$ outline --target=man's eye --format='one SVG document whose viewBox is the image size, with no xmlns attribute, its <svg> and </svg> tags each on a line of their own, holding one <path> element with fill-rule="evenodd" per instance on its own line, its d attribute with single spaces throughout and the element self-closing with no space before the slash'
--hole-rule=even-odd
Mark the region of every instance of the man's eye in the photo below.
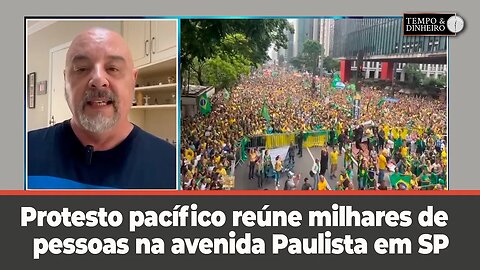
<svg viewBox="0 0 480 270">
<path fill-rule="evenodd" d="M 120 70 L 118 68 L 114 67 L 109 67 L 108 70 L 113 72 L 117 72 Z"/>
<path fill-rule="evenodd" d="M 88 69 L 85 67 L 75 67 L 74 70 L 76 72 L 84 72 Z"/>
</svg>

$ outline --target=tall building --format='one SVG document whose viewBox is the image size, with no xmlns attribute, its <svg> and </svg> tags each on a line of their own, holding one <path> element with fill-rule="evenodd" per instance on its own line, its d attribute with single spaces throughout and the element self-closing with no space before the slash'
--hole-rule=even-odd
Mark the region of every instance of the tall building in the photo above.
<svg viewBox="0 0 480 270">
<path fill-rule="evenodd" d="M 380 78 L 384 80 L 391 80 L 395 76 L 401 80 L 405 79 L 405 66 L 412 63 L 421 64 L 420 67 L 427 76 L 433 76 L 446 75 L 447 45 L 447 37 L 441 36 L 404 36 L 402 26 L 402 18 L 363 18 L 361 19 L 339 19 L 334 21 L 334 48 L 331 56 L 341 59 L 340 74 L 343 81 L 348 81 L 351 77 L 351 71 L 356 69 L 357 64 L 356 60 L 363 55 L 362 67 L 365 72 L 365 78 Z"/>
<path fill-rule="evenodd" d="M 279 50 L 278 56 L 282 55 L 287 62 L 301 54 L 303 50 L 303 43 L 307 40 L 317 40 L 324 48 L 324 55 L 327 56 L 331 55 L 333 45 L 334 27 L 334 19 L 296 19 L 291 22 L 295 30 L 294 34 L 287 32 L 288 42 L 288 48 L 284 50 Z"/>
<path fill-rule="evenodd" d="M 285 57 L 286 61 L 288 61 L 292 58 L 295 57 L 294 52 L 294 34 L 293 34 L 289 32 L 287 33 L 288 39 L 288 48 L 286 50 Z"/>
<path fill-rule="evenodd" d="M 334 33 L 333 35 L 334 27 L 334 20 L 332 19 L 313 19 L 313 40 L 319 41 L 319 43 L 323 46 L 324 50 L 324 55 L 328 57 L 331 53 L 331 49 L 333 48 L 333 39 Z"/>
<path fill-rule="evenodd" d="M 293 56 L 298 56 L 303 50 L 303 43 L 307 40 L 315 40 L 319 42 L 323 47 L 325 56 L 329 56 L 331 53 L 331 49 L 333 45 L 333 39 L 334 19 L 323 19 L 297 19 L 295 26 L 295 38 L 294 40 L 296 51 Z"/>
<path fill-rule="evenodd" d="M 297 46 L 297 52 L 296 56 L 297 56 L 302 53 L 303 49 L 303 45 L 306 40 L 312 40 L 313 38 L 313 19 L 298 19 L 297 22 L 297 28 L 295 28 L 295 34 L 297 38 L 296 40 Z"/>
</svg>

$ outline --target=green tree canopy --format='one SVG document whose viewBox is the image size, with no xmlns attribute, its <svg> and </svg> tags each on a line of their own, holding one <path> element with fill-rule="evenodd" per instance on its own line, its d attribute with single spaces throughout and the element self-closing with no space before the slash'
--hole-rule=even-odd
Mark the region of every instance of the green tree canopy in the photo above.
<svg viewBox="0 0 480 270">
<path fill-rule="evenodd" d="M 230 34 L 224 37 L 220 43 L 215 48 L 213 57 L 206 59 L 205 64 L 203 69 L 206 81 L 209 84 L 221 89 L 230 89 L 239 79 L 242 74 L 249 74 L 250 68 L 252 63 L 248 57 L 253 52 L 249 47 L 244 45 L 249 41 L 244 34 L 236 34 Z"/>
<path fill-rule="evenodd" d="M 298 57 L 294 57 L 290 60 L 290 64 L 292 64 L 295 68 L 300 69 L 306 68 L 311 72 L 315 71 L 318 65 L 319 57 L 323 54 L 324 50 L 322 45 L 318 41 L 310 40 L 306 40 L 303 45 L 303 50 Z"/>
<path fill-rule="evenodd" d="M 420 69 L 418 64 L 408 64 L 406 67 L 405 72 L 407 79 L 412 85 L 419 86 L 422 82 L 424 80 L 425 76 Z"/>
<path fill-rule="evenodd" d="M 286 19 L 220 19 L 216 20 L 212 19 L 190 19 L 188 20 L 181 20 L 181 62 L 183 70 L 189 69 L 195 58 L 200 62 L 204 62 L 207 58 L 214 58 L 219 45 L 227 35 L 236 34 L 243 34 L 247 39 L 243 45 L 252 51 L 242 53 L 244 57 L 250 61 L 252 65 L 262 64 L 269 59 L 267 52 L 272 43 L 276 50 L 287 47 L 288 38 L 287 31 L 293 33 L 294 29 Z M 229 48 L 221 48 L 227 50 Z"/>
<path fill-rule="evenodd" d="M 325 70 L 332 73 L 336 71 L 340 70 L 340 63 L 338 60 L 331 58 L 333 57 L 328 56 L 324 58 L 324 61 L 323 66 Z"/>
<path fill-rule="evenodd" d="M 318 65 L 319 57 L 324 54 L 323 53 L 323 47 L 318 41 L 312 40 L 306 40 L 303 45 L 302 57 L 304 60 L 306 67 L 308 67 L 314 73 Z"/>
<path fill-rule="evenodd" d="M 289 62 L 292 66 L 299 70 L 303 69 L 304 65 L 304 61 L 303 58 L 299 57 L 292 57 Z"/>
</svg>

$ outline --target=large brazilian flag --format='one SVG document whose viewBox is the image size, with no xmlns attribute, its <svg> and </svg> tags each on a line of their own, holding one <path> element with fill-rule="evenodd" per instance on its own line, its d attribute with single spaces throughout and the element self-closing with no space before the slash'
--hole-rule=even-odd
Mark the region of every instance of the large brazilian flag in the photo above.
<svg viewBox="0 0 480 270">
<path fill-rule="evenodd" d="M 200 112 L 204 115 L 205 115 L 211 112 L 211 104 L 206 92 L 199 96 L 198 99 L 198 105 L 200 109 Z"/>
<path fill-rule="evenodd" d="M 392 187 L 395 188 L 396 188 L 399 183 L 401 183 L 405 184 L 408 189 L 410 189 L 412 188 L 411 179 L 412 181 L 412 176 L 410 175 L 405 175 L 397 173 L 394 173 L 390 175 L 390 182 Z"/>
</svg>

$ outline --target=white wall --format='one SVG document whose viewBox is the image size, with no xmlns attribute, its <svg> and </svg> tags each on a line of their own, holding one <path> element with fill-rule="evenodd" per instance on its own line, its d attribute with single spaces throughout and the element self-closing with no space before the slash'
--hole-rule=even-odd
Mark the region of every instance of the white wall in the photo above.
<svg viewBox="0 0 480 270">
<path fill-rule="evenodd" d="M 122 25 L 121 21 L 59 21 L 47 27 L 32 34 L 27 37 L 28 44 L 27 51 L 27 73 L 36 72 L 37 82 L 47 80 L 49 75 L 49 51 L 52 48 L 70 41 L 79 33 L 83 30 L 87 28 L 96 26 L 103 27 L 122 33 Z M 45 95 L 36 95 L 36 105 L 34 109 L 27 109 L 27 129 L 30 130 L 46 127 L 48 122 L 48 93 Z M 63 74 L 58 74 L 58 76 L 63 76 Z"/>
</svg>

